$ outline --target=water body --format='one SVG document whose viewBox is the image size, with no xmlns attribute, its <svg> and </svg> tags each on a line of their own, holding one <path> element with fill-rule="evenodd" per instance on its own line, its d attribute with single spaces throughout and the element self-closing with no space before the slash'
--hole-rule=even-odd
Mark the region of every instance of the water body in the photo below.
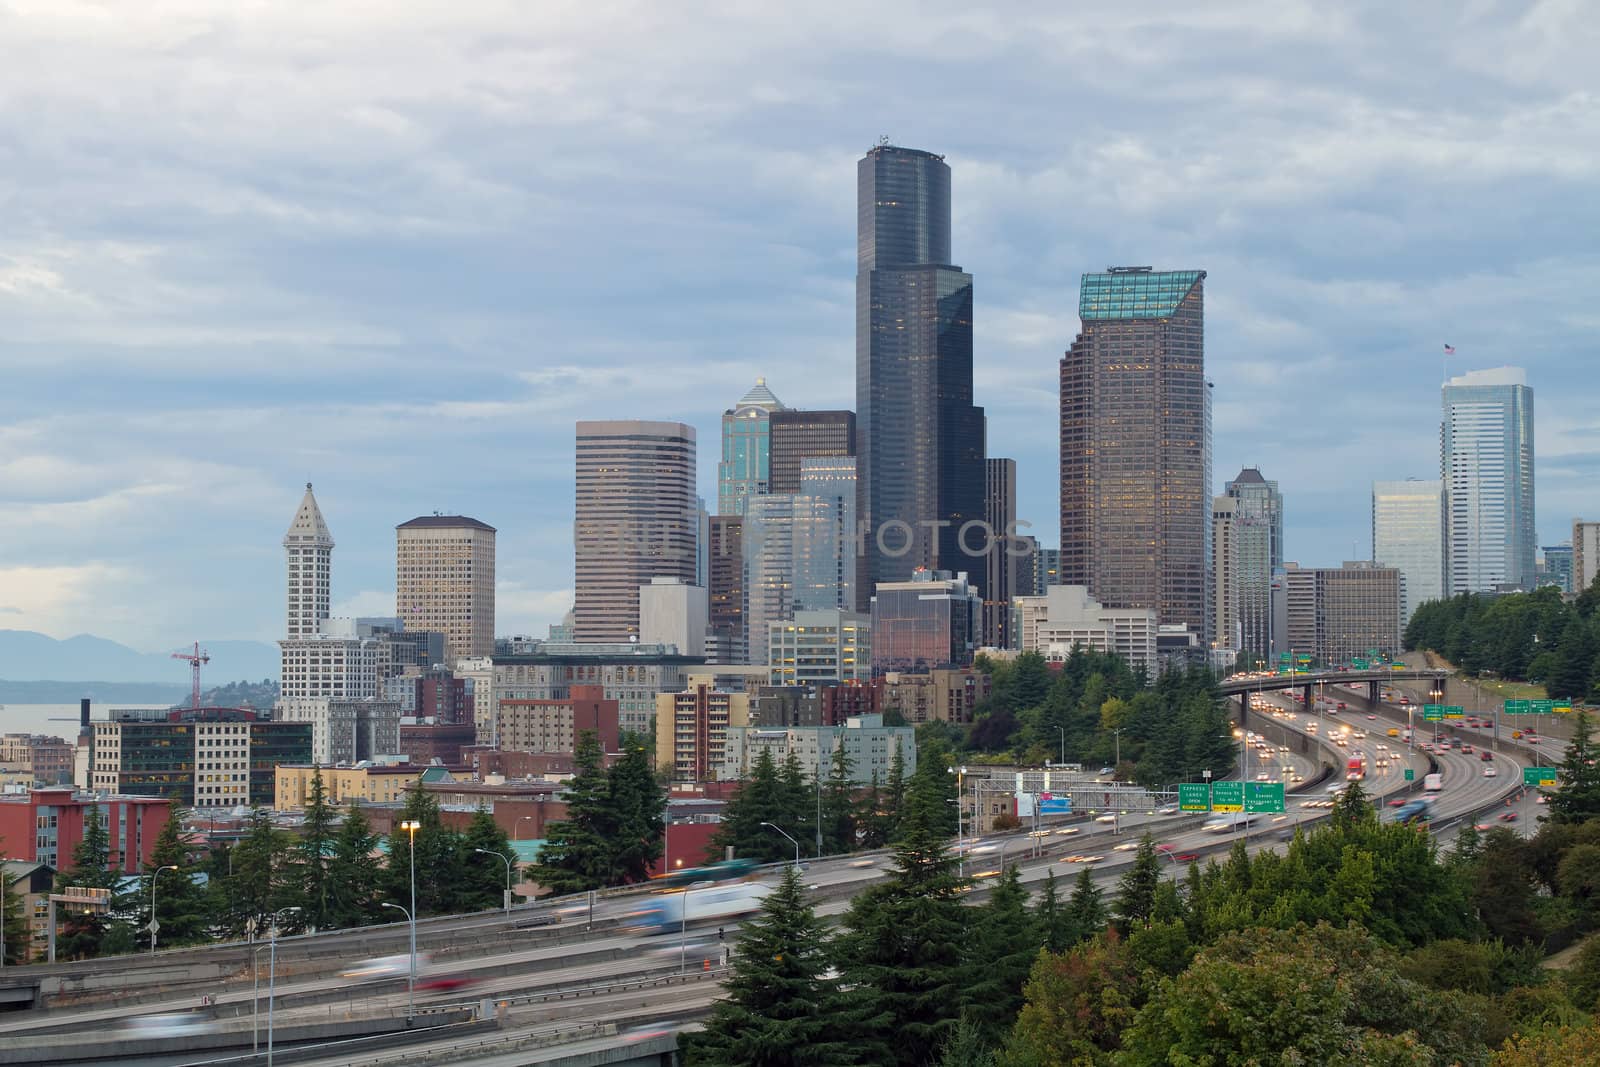
<svg viewBox="0 0 1600 1067">
<path fill-rule="evenodd" d="M 0 712 L 0 733 L 28 733 L 62 737 L 70 742 L 75 742 L 78 730 L 79 704 L 8 704 Z M 96 703 L 91 706 L 91 719 L 106 720 L 111 708 L 161 708 L 171 706 L 167 704 L 109 703 Z"/>
</svg>

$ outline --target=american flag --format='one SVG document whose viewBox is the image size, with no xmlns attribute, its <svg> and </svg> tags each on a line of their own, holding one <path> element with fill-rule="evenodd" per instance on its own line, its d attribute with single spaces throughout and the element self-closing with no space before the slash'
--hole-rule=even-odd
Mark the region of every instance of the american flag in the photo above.
<svg viewBox="0 0 1600 1067">
<path fill-rule="evenodd" d="M 1455 347 L 1449 344 L 1444 344 L 1443 348 L 1446 355 L 1454 355 L 1456 351 Z"/>
</svg>

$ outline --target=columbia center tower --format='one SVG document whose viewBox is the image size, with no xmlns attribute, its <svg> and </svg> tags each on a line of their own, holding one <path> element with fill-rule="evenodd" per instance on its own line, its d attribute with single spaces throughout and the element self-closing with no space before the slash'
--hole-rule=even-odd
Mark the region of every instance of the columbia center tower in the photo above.
<svg viewBox="0 0 1600 1067">
<path fill-rule="evenodd" d="M 943 157 L 919 150 L 879 144 L 858 163 L 858 237 L 856 391 L 860 545 L 868 560 L 869 583 L 906 581 L 918 567 L 983 574 L 984 537 L 969 531 L 965 551 L 958 540 L 962 524 L 985 518 L 984 410 L 973 405 L 972 277 L 951 263 L 951 176 Z"/>
</svg>

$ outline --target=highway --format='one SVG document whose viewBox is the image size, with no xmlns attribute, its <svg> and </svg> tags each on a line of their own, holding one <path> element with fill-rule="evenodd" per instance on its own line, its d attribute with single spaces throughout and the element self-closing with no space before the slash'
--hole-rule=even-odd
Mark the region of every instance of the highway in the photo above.
<svg viewBox="0 0 1600 1067">
<path fill-rule="evenodd" d="M 430 932 L 422 942 L 450 972 L 478 979 L 464 992 L 418 994 L 417 1011 L 431 1015 L 447 1005 L 475 1006 L 481 998 L 507 1002 L 501 1031 L 430 1040 L 440 1054 L 459 1061 L 501 1054 L 518 1042 L 594 1039 L 615 1041 L 615 1029 L 694 1015 L 715 997 L 721 951 L 713 930 L 689 929 L 690 938 L 652 936 L 620 926 L 620 919 L 639 905 L 636 893 L 598 900 L 591 929 L 587 907 L 565 915 L 553 926 L 519 930 L 501 916 L 483 915 L 421 925 Z M 967 851 L 967 871 L 975 877 L 974 899 L 982 896 L 1003 863 L 1016 862 L 1028 887 L 1036 892 L 1049 871 L 1055 871 L 1061 892 L 1087 866 L 1100 886 L 1110 890 L 1131 861 L 1139 839 L 1147 830 L 1163 845 L 1174 875 L 1181 873 L 1177 855 L 1209 856 L 1230 848 L 1236 835 L 1203 833 L 1196 815 L 1132 815 L 1114 825 L 1090 822 L 985 838 Z M 1291 762 L 1309 782 L 1322 762 L 1333 764 L 1341 780 L 1345 757 L 1359 745 L 1368 757 L 1367 789 L 1384 800 L 1418 784 L 1430 766 L 1427 756 L 1383 735 L 1388 726 L 1405 724 L 1405 712 L 1389 706 L 1369 707 L 1359 693 L 1343 692 L 1346 712 L 1309 716 L 1286 695 L 1263 695 L 1278 714 L 1251 712 L 1248 727 L 1271 738 L 1273 766 L 1283 757 L 1277 745 L 1289 744 Z M 358 958 L 404 952 L 404 926 L 377 931 L 377 940 L 336 933 L 297 940 L 317 947 L 280 960 L 274 1020 L 278 1028 L 373 1015 L 403 1016 L 407 1006 L 403 980 L 356 984 L 337 975 Z M 1521 754 L 1504 750 L 1491 756 L 1498 776 L 1485 779 L 1479 758 L 1447 751 L 1433 755 L 1444 780 L 1434 825 L 1454 836 L 1450 823 L 1521 792 Z M 8 1044 L 30 1038 L 54 1047 L 130 1015 L 125 1003 L 36 1013 L 0 1025 Z M 880 852 L 868 868 L 857 857 L 809 863 L 805 878 L 821 915 L 838 917 L 853 894 L 881 877 L 888 858 Z M 215 1011 L 232 1039 L 249 1047 L 254 997 L 244 957 L 236 949 L 229 979 L 206 986 L 216 998 Z M 1324 785 L 1291 800 L 1283 816 L 1265 816 L 1245 837 L 1250 850 L 1276 846 L 1298 826 L 1326 816 Z M 173 981 L 171 996 L 139 1006 L 142 1011 L 186 1011 L 196 1007 L 195 985 Z M 1339 749 L 1329 731 L 1345 724 L 1369 736 Z M 1517 810 L 1523 833 L 1538 811 L 1530 797 L 1505 810 Z M 402 1054 L 374 1051 L 372 1062 L 418 1061 L 415 1047 Z M 1379 743 L 1397 752 L 1389 767 L 1375 766 Z M 325 1062 L 362 1062 L 345 1049 Z M 261 1028 L 265 1028 L 266 971 L 263 955 Z M 136 1060 L 151 1064 L 184 1062 L 166 1057 Z M 1404 781 L 1405 767 L 1413 769 L 1415 782 Z"/>
</svg>

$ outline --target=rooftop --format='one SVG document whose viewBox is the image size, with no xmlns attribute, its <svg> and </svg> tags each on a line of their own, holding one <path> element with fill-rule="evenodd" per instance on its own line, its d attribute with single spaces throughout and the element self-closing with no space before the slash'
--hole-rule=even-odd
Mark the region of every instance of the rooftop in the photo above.
<svg viewBox="0 0 1600 1067">
<path fill-rule="evenodd" d="M 458 515 L 444 515 L 436 513 L 431 515 L 421 516 L 398 525 L 395 529 L 434 528 L 469 528 L 492 532 L 496 532 L 495 528 L 474 518 Z"/>
<path fill-rule="evenodd" d="M 1103 273 L 1084 274 L 1081 281 L 1079 314 L 1082 320 L 1162 319 L 1172 316 L 1195 285 L 1206 277 L 1206 271 L 1157 272 L 1146 268 L 1114 268 Z"/>
</svg>

